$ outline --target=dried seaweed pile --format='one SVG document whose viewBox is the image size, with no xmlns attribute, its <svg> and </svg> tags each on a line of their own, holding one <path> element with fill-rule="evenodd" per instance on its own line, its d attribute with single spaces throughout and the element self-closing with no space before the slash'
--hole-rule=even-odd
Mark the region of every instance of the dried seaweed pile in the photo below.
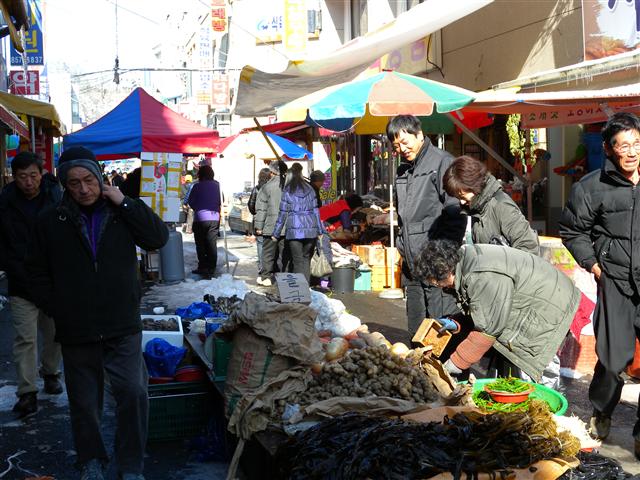
<svg viewBox="0 0 640 480">
<path fill-rule="evenodd" d="M 434 390 L 431 380 L 419 365 L 422 355 L 410 355 L 405 358 L 392 354 L 389 349 L 382 346 L 351 350 L 346 356 L 338 360 L 325 363 L 320 374 L 314 378 L 306 391 L 291 399 L 290 403 L 299 403 L 303 405 L 308 405 L 318 401 L 340 396 L 366 397 L 371 396 L 389 396 L 424 403 L 428 403 L 438 399 L 438 393 Z"/>
<path fill-rule="evenodd" d="M 564 473 L 558 480 L 640 480 L 640 475 L 632 475 L 624 471 L 620 464 L 614 459 L 605 457 L 597 453 L 585 452 L 580 452 L 577 456 L 580 461 L 579 466 Z"/>
<path fill-rule="evenodd" d="M 352 413 L 324 421 L 312 428 L 299 434 L 281 447 L 276 456 L 280 478 L 293 480 L 302 479 L 350 479 L 373 478 L 398 479 L 426 479 L 443 472 L 449 472 L 458 480 L 464 475 L 482 472 L 498 472 L 515 468 L 523 468 L 543 459 L 578 454 L 579 440 L 567 433 L 558 434 L 550 413 L 543 402 L 532 401 L 529 412 L 482 414 L 474 412 L 460 413 L 439 423 L 420 423 Z"/>
</svg>

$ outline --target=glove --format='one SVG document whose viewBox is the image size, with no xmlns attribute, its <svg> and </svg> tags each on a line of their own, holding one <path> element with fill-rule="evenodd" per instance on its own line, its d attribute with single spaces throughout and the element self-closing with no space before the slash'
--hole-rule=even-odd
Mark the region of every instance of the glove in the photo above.
<svg viewBox="0 0 640 480">
<path fill-rule="evenodd" d="M 462 370 L 455 365 L 451 359 L 448 359 L 443 365 L 443 366 L 447 372 L 451 375 L 458 375 L 462 373 Z"/>
<path fill-rule="evenodd" d="M 448 331 L 456 334 L 459 330 L 459 324 L 455 321 L 447 317 L 443 317 L 436 320 L 443 326 L 438 330 L 438 334 L 442 334 Z"/>
</svg>

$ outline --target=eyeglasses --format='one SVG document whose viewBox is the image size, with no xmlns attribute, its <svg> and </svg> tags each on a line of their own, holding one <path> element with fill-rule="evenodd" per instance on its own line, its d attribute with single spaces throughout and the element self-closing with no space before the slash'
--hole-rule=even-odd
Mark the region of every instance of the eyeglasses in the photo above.
<svg viewBox="0 0 640 480">
<path fill-rule="evenodd" d="M 629 153 L 632 147 L 635 151 L 640 153 L 640 141 L 638 141 L 632 144 L 625 144 L 617 146 L 613 146 L 613 149 L 617 152 L 621 154 L 625 154 Z"/>
</svg>

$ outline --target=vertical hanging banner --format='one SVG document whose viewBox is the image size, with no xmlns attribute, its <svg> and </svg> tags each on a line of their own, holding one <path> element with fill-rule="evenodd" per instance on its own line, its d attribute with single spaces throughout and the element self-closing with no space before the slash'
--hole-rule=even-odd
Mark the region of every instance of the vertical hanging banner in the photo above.
<svg viewBox="0 0 640 480">
<path fill-rule="evenodd" d="M 44 55 L 42 25 L 42 16 L 39 4 L 41 0 L 27 0 L 27 14 L 29 25 L 28 31 L 24 31 L 26 60 L 28 65 L 44 65 Z M 10 43 L 10 66 L 19 66 L 23 64 L 22 55 Z"/>
<path fill-rule="evenodd" d="M 180 201 L 179 197 L 180 187 L 180 176 L 182 169 L 182 154 L 172 153 L 142 152 L 140 157 L 142 166 L 140 195 L 142 200 L 148 205 L 166 222 L 175 222 L 179 221 Z"/>
<path fill-rule="evenodd" d="M 284 25 L 283 44 L 285 50 L 288 54 L 302 56 L 306 53 L 308 33 L 308 21 L 306 4 L 306 0 L 284 0 L 284 10 L 283 21 Z"/>
<path fill-rule="evenodd" d="M 226 9 L 226 4 L 225 0 L 212 0 L 211 20 L 212 22 L 212 30 L 217 33 L 227 33 L 228 29 L 228 23 Z"/>
<path fill-rule="evenodd" d="M 230 104 L 229 85 L 228 75 L 220 73 L 213 73 L 212 92 L 212 99 L 211 106 L 215 109 L 222 109 L 229 108 Z"/>
<path fill-rule="evenodd" d="M 198 63 L 201 70 L 198 74 L 198 82 L 196 94 L 197 103 L 200 105 L 207 105 L 211 104 L 212 96 L 212 71 L 206 71 L 213 69 L 213 56 L 211 28 L 207 25 L 203 25 L 199 30 L 198 51 Z"/>
</svg>

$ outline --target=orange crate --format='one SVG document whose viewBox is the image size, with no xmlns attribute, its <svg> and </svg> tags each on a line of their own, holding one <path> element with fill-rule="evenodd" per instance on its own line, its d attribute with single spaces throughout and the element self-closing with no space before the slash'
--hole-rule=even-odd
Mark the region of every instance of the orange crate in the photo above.
<svg viewBox="0 0 640 480">
<path fill-rule="evenodd" d="M 391 263 L 392 252 L 390 247 L 385 247 L 381 245 L 352 245 L 352 251 L 359 256 L 363 263 L 365 263 L 371 266 L 378 266 L 382 267 Z M 399 264 L 401 258 L 399 253 L 394 246 L 395 256 L 395 265 Z"/>
</svg>

